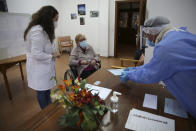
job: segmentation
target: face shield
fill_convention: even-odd
[[[155,46],[155,45],[153,41],[155,41],[154,39],[156,35],[158,35],[170,22],[167,18],[160,16],[156,16],[158,17],[154,17],[149,19],[145,21],[143,31],[145,34],[146,39],[146,43],[150,46]]]

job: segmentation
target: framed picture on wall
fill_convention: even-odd
[[[90,11],[90,17],[98,17],[99,16],[99,12],[97,11]]]
[[[8,10],[6,0],[0,0],[0,13],[1,11],[4,12],[8,12]]]
[[[71,13],[71,17],[72,21],[73,19],[77,19],[77,14],[75,13]]]
[[[85,18],[84,17],[80,17],[80,25],[85,25]]]
[[[79,4],[78,7],[78,14],[81,15],[85,15],[86,13],[85,4]]]

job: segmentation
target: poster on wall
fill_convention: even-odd
[[[84,17],[80,17],[80,25],[85,25],[85,21]]]
[[[85,4],[79,4],[78,7],[78,14],[81,15],[85,15],[86,13]]]
[[[99,12],[97,11],[90,11],[90,17],[98,17],[99,16]]]
[[[73,19],[77,19],[77,14],[75,13],[71,13],[71,17],[72,21]]]

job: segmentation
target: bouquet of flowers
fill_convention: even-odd
[[[55,100],[56,103],[62,103],[62,105],[65,109],[65,113],[59,118],[58,123],[60,127],[67,127],[80,128],[83,130],[87,131],[92,130],[96,130],[98,126],[99,123],[100,125],[99,119],[108,109],[103,100],[102,101],[98,95],[99,94],[92,94],[90,90],[85,87],[86,81],[84,80],[80,80],[79,76],[73,84],[71,79],[69,80],[65,80],[63,81],[64,85],[59,85],[58,88],[53,91],[52,91],[51,95]]]

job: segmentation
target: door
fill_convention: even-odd
[[[146,0],[124,0],[122,1],[116,1],[115,4],[115,27],[114,46],[114,57],[119,57],[119,51],[124,53],[125,54],[129,54],[127,53],[131,52],[133,56],[133,50],[136,50],[139,46],[139,41],[137,41],[137,47],[136,44],[136,34],[139,34],[139,25],[143,25],[145,17],[145,12]],[[128,41],[131,44],[125,46],[125,43],[126,45]],[[124,46],[122,45],[123,43],[124,45]]]

